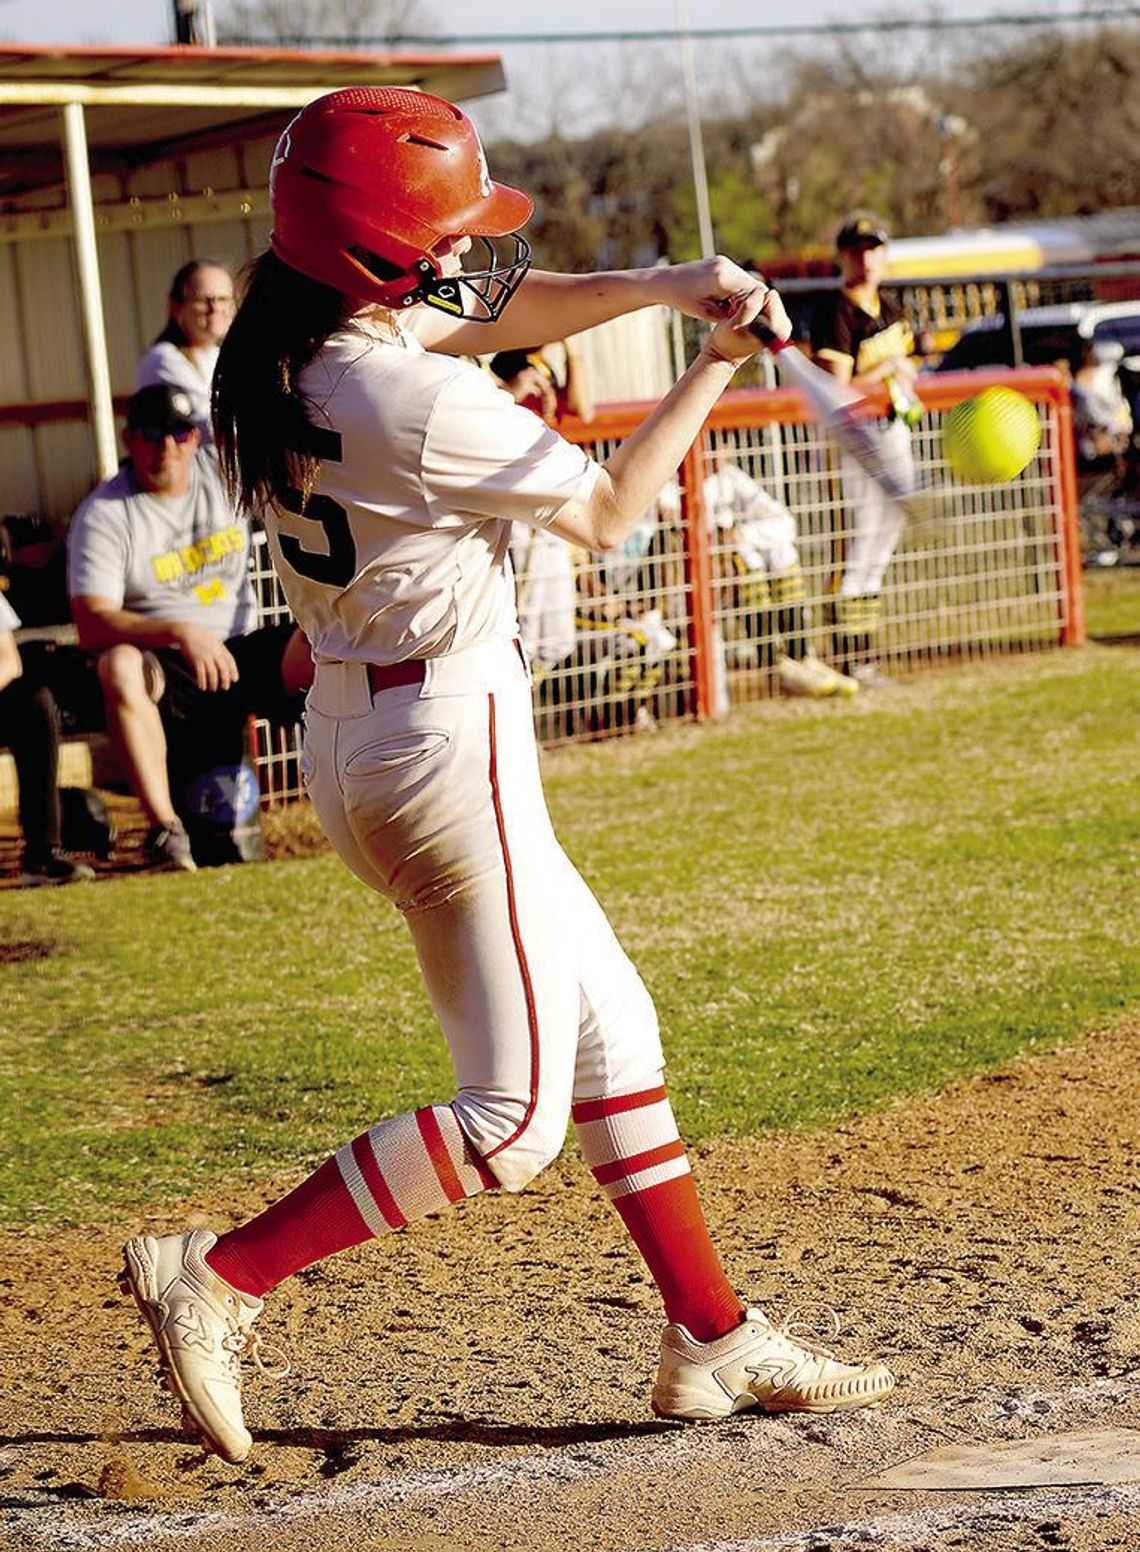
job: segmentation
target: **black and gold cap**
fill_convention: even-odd
[[[871,214],[859,213],[849,218],[839,229],[836,239],[836,247],[838,251],[843,251],[872,248],[885,245],[888,241],[888,235],[881,222]]]

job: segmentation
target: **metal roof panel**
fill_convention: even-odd
[[[0,44],[0,197],[10,201],[25,193],[63,183],[59,109],[68,101],[83,102],[93,172],[114,171],[227,134],[237,140],[271,133],[308,100],[337,87],[361,84],[409,86],[461,101],[503,89],[506,80],[498,53],[459,54],[244,48],[65,46],[24,45]]]

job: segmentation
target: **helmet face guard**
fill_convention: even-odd
[[[500,262],[495,244],[487,237],[472,238],[472,243],[482,245],[485,267],[481,269],[465,270],[454,276],[440,277],[429,259],[421,260],[417,266],[423,282],[403,303],[421,302],[457,318],[479,322],[493,322],[498,318],[531,265],[531,248],[526,240],[515,232],[502,240],[514,245],[512,256]]]
[[[534,207],[526,194],[491,180],[475,128],[457,107],[427,94],[397,88],[350,88],[317,100],[293,119],[278,143],[270,181],[274,223],[270,245],[280,258],[296,270],[353,298],[398,310],[422,302],[455,318],[491,322],[501,314],[530,265],[530,246],[517,234]],[[437,250],[444,240],[463,237],[482,244],[483,268],[442,276]],[[513,246],[501,260],[493,240],[504,239]]]

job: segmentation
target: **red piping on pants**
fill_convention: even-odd
[[[513,1134],[483,1156],[487,1162],[523,1136],[534,1115],[538,1099],[540,1059],[538,1021],[532,982],[518,920],[511,857],[507,839],[498,780],[495,699],[492,693],[488,696],[489,716],[489,775],[492,800],[504,866],[510,926],[526,1004],[531,1057],[531,1077],[528,1104],[521,1123]]]

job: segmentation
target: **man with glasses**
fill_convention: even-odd
[[[98,486],[78,508],[68,538],[68,588],[81,646],[95,654],[110,735],[150,824],[144,851],[151,867],[194,870],[190,840],[171,791],[167,766],[202,770],[202,750],[211,750],[210,766],[240,768],[245,719],[252,713],[287,725],[299,719],[301,693],[313,674],[307,642],[291,624],[255,628],[255,605],[249,574],[250,528],[226,500],[214,458],[199,455],[200,438],[191,397],[182,389],[157,384],[137,391],[128,403],[124,440],[128,455],[115,476]]]
[[[202,444],[211,448],[213,437],[210,415],[210,398],[213,374],[220,346],[233,319],[235,304],[233,279],[226,267],[214,261],[195,259],[182,266],[172,279],[168,300],[168,320],[162,332],[140,360],[136,376],[136,389],[160,383],[180,388],[190,395]]]

